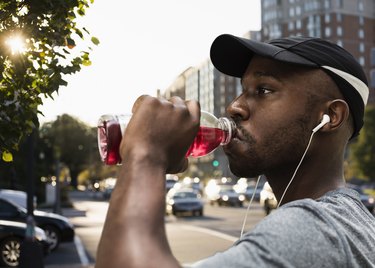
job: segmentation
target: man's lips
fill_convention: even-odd
[[[236,133],[232,139],[229,143],[223,146],[223,148],[226,153],[230,151],[233,148],[237,146],[239,145],[237,144],[243,143],[244,139],[244,138],[243,134],[239,131],[237,129]]]
[[[233,139],[236,139],[242,141],[244,140],[244,136],[240,128],[237,128],[236,132]]]

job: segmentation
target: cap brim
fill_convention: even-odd
[[[221,72],[228,75],[238,77],[242,77],[246,70],[253,56],[258,55],[280,61],[288,63],[314,67],[317,67],[317,64],[306,59],[283,48],[267,43],[265,43],[238,37],[228,34],[224,34],[217,37],[214,41],[211,47],[210,54],[211,60],[214,66]]]

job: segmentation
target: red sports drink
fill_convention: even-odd
[[[191,157],[198,157],[203,156],[208,154],[217,148],[222,142],[227,134],[224,130],[218,128],[214,128],[201,126],[198,131],[197,135],[189,149],[186,155],[186,156]]]
[[[196,137],[187,152],[186,156],[197,158],[208,154],[215,150],[218,146],[227,144],[232,138],[234,136],[235,126],[234,122],[225,117],[217,118],[213,115],[205,111],[201,111],[201,116],[200,127]],[[110,165],[120,164],[122,160],[119,153],[119,148],[124,131],[132,115],[104,115],[99,119],[98,128],[98,145],[101,159],[105,164]]]

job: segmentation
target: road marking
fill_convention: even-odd
[[[89,265],[90,263],[84,247],[82,243],[80,238],[76,235],[75,236],[74,241],[77,251],[78,254],[82,265],[85,266]]]
[[[239,238],[216,231],[201,227],[186,225],[181,225],[182,228],[204,233],[221,238],[222,239],[227,240],[231,242],[234,242],[238,240]]]

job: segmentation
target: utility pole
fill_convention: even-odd
[[[35,191],[34,182],[34,148],[35,136],[36,132],[34,129],[31,134],[28,136],[27,141],[28,150],[27,151],[27,175],[28,173],[27,182],[27,220],[26,222],[27,226],[26,230],[25,239],[21,245],[20,252],[20,258],[19,267],[22,268],[32,267],[35,268],[44,268],[43,255],[43,250],[41,245],[35,238],[35,232],[34,207],[34,195]]]

